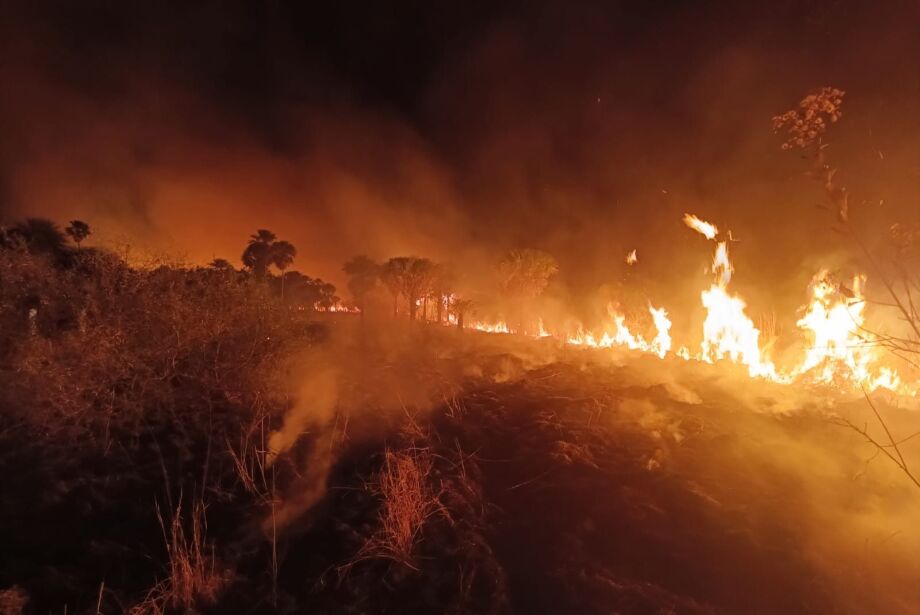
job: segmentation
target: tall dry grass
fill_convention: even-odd
[[[428,448],[414,447],[402,450],[387,448],[384,452],[383,465],[366,488],[381,499],[377,530],[368,537],[354,559],[345,566],[345,571],[359,561],[370,559],[387,559],[416,570],[416,553],[425,525],[431,517],[441,514],[449,517],[449,513],[441,500],[441,490],[433,488],[428,482],[435,462],[431,452]]]
[[[130,615],[157,615],[176,610],[188,612],[198,606],[215,603],[221,591],[230,580],[228,573],[219,567],[213,545],[208,542],[204,501],[198,500],[192,504],[188,519],[183,518],[181,500],[175,511],[170,511],[169,519],[165,520],[158,503],[156,507],[156,513],[162,529],[168,556],[167,576],[153,587],[143,601],[129,610]]]

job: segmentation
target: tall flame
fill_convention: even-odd
[[[802,365],[797,370],[799,374],[817,382],[832,383],[849,380],[869,389],[883,388],[896,389],[901,385],[899,376],[888,368],[881,368],[875,373],[871,367],[876,360],[876,349],[869,338],[863,333],[865,302],[862,291],[865,281],[864,276],[855,276],[852,281],[852,287],[847,294],[849,298],[844,298],[839,285],[830,278],[827,271],[821,270],[811,282],[812,300],[803,316],[797,321],[797,325],[809,335],[811,342]]]

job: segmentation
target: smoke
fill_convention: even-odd
[[[269,440],[269,450],[272,459],[289,450],[308,427],[315,426],[323,427],[331,421],[337,397],[337,376],[334,369],[320,367],[307,371],[298,393],[294,407],[285,414],[282,428],[272,433]]]
[[[813,272],[830,262],[853,266],[854,251],[831,232],[828,212],[816,208],[822,186],[805,178],[806,162],[780,149],[769,120],[814,87],[831,84],[848,91],[844,120],[830,132],[830,157],[868,230],[878,230],[910,213],[917,183],[920,86],[912,60],[920,49],[908,26],[919,11],[914,3],[850,3],[846,11],[831,1],[664,6],[641,3],[590,3],[573,7],[550,2],[440,14],[434,7],[411,14],[406,30],[347,4],[338,12],[309,16],[285,5],[252,13],[240,7],[201,7],[179,20],[167,8],[114,8],[78,14],[42,6],[5,8],[0,79],[6,85],[0,98],[0,212],[5,222],[23,215],[86,219],[96,230],[91,241],[132,245],[132,254],[165,250],[199,263],[219,256],[236,261],[250,233],[267,227],[299,247],[296,268],[342,286],[341,263],[359,252],[381,259],[400,254],[427,256],[479,275],[508,247],[537,247],[555,254],[561,265],[559,294],[572,304],[585,300],[604,284],[635,284],[656,304],[684,314],[695,307],[709,251],[679,223],[687,210],[734,232],[735,288],[755,310],[786,315],[789,330]],[[636,247],[643,256],[627,273],[621,258]]]

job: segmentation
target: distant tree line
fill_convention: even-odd
[[[454,267],[416,256],[397,256],[380,263],[364,255],[358,255],[344,264],[343,270],[348,277],[348,288],[357,306],[364,312],[368,305],[370,296],[381,286],[387,290],[392,301],[392,316],[399,317],[400,300],[405,307],[405,314],[409,320],[422,320],[442,323],[452,320],[462,329],[465,315],[475,307],[475,301],[461,290],[460,277]],[[529,302],[541,295],[558,269],[557,261],[546,252],[533,249],[518,249],[507,252],[497,263],[495,270],[498,282],[497,293],[512,304],[517,327],[526,328],[526,308]]]
[[[462,328],[466,316],[477,307],[477,300],[461,281],[462,277],[454,266],[415,256],[396,256],[380,263],[365,255],[357,255],[342,266],[354,305],[363,315],[370,307],[372,298],[384,291],[390,296],[392,316],[439,323],[453,322]],[[242,269],[237,269],[228,259],[216,258],[209,263],[206,270],[241,281],[252,280],[276,292],[282,303],[292,309],[307,311],[329,309],[341,302],[334,285],[291,269],[298,254],[297,247],[266,229],[258,229],[250,238],[241,255]],[[526,329],[528,325],[527,306],[543,293],[553,275],[558,272],[558,264],[550,254],[536,249],[515,249],[507,252],[495,265],[496,286],[492,291],[506,303],[514,329]],[[0,227],[0,248],[23,250],[34,255],[47,255],[60,266],[71,267],[100,253],[100,248],[83,248],[83,242],[93,234],[90,225],[80,220],[73,220],[62,230],[52,221],[40,218],[30,218],[9,227]]]

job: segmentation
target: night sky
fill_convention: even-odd
[[[202,263],[219,256],[236,260],[250,232],[267,227],[299,246],[297,269],[340,282],[340,263],[359,252],[381,259],[406,252],[483,268],[508,247],[540,247],[557,254],[572,289],[588,288],[623,275],[621,261],[627,251],[638,246],[645,284],[678,287],[673,278],[697,277],[710,254],[679,222],[687,210],[734,230],[739,284],[768,281],[774,295],[800,293],[818,260],[844,258],[824,212],[814,207],[821,189],[802,175],[807,165],[795,154],[781,151],[769,118],[791,107],[809,90],[829,84],[847,91],[844,119],[830,136],[835,161],[869,225],[920,214],[920,3],[915,1],[629,2],[430,2],[370,3],[344,2],[188,3],[5,3],[0,14],[0,213],[5,223],[25,215],[85,219],[96,228],[96,245],[132,244],[136,253],[158,253]]]

